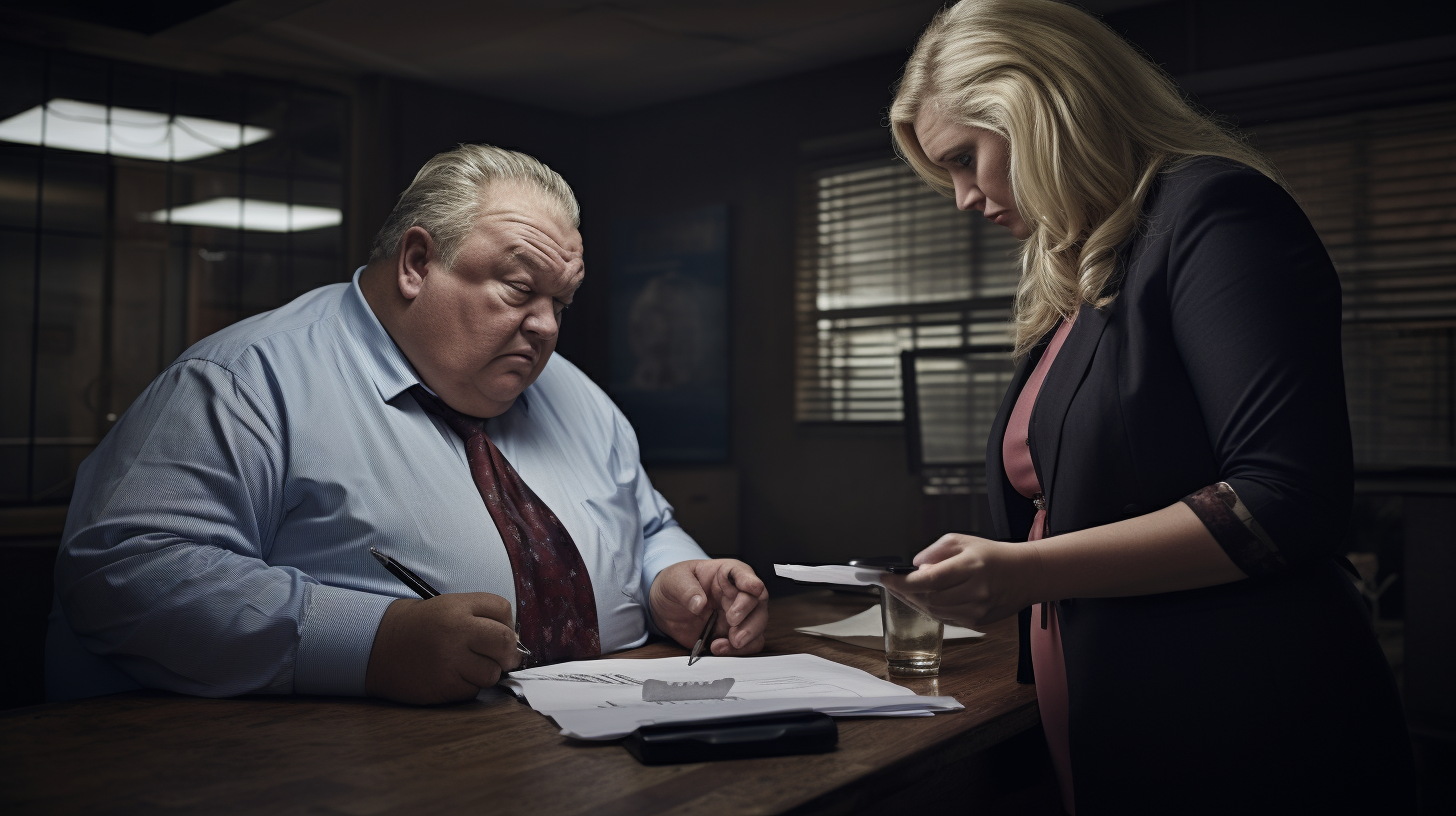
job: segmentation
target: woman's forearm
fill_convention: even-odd
[[[1222,584],[1243,579],[1247,576],[1233,563],[1202,522],[1186,504],[1180,503],[1139,517],[1019,545],[1036,547],[1040,569],[1035,584],[1040,598],[1047,600],[1081,597],[1111,597],[1153,594]]]
[[[1108,597],[1145,595],[1223,584],[1247,577],[1228,557],[1195,513],[1182,502],[1145,516],[1032,542],[1000,542],[957,534],[947,534],[915,557],[919,569],[906,575],[882,575],[886,588],[940,619],[971,626],[1000,620],[1035,602],[1081,597]]]

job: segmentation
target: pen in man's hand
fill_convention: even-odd
[[[717,620],[719,612],[715,609],[710,616],[702,633],[692,649],[689,660],[689,666],[692,666],[696,661],[700,659],[700,654],[706,644],[710,642],[711,636]]]
[[[704,647],[711,643],[713,630],[719,615],[719,610],[714,610],[691,652],[689,659],[690,667],[700,658],[700,654]],[[727,578],[728,582],[735,590],[739,591],[730,571]]]
[[[392,574],[423,599],[430,599],[441,594],[423,579],[402,564],[371,546],[370,553]],[[519,668],[526,668],[532,657],[532,653],[521,642],[519,636],[519,621],[517,616],[515,621],[516,633],[516,648],[522,659]]]
[[[371,546],[370,553],[392,574],[423,599],[427,599],[439,596],[439,592],[405,566]]]

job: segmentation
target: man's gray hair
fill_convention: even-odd
[[[463,144],[455,149],[436,155],[421,168],[394,208],[374,239],[369,258],[370,263],[393,258],[398,254],[402,237],[411,227],[420,226],[431,235],[440,258],[447,268],[453,265],[464,238],[472,229],[487,191],[499,182],[516,182],[538,191],[559,206],[574,227],[579,227],[580,208],[572,190],[559,174],[529,155],[488,145]]]

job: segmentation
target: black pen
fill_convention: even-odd
[[[428,599],[439,596],[439,592],[401,563],[371,546],[370,553],[392,574],[423,599]],[[520,668],[524,668],[532,657],[532,653],[521,642],[519,636],[519,622],[517,617],[516,624],[516,648],[522,659]]]
[[[689,657],[689,666],[692,666],[700,658],[700,654],[704,646],[711,643],[712,633],[719,615],[719,610],[715,609],[708,620],[699,638],[695,644]],[[729,583],[737,591],[736,582],[733,580],[731,570],[728,576]]]
[[[710,616],[704,629],[700,637],[697,641],[691,652],[689,662],[690,667],[700,658],[700,654],[705,644],[709,642],[718,617],[718,610],[715,609]]]
[[[400,563],[371,546],[370,553],[392,574],[423,599],[428,599],[439,596],[441,594],[421,578]]]

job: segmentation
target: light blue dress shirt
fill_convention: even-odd
[[[56,596],[47,645],[47,697],[66,699],[146,686],[208,696],[260,693],[363,694],[366,666],[377,627],[388,603],[412,594],[369,555],[370,545],[399,559],[441,592],[491,592],[515,602],[512,568],[498,532],[472,481],[462,441],[405,392],[420,379],[364,301],[356,273],[354,282],[323,287],[208,337],[184,353],[143,392],[80,469],[55,573]],[[490,439],[571,533],[592,580],[604,653],[640,645],[647,638],[647,597],[652,581],[666,565],[707,556],[677,523],[641,467],[635,433],[611,400],[571,363],[556,355],[509,411],[487,422]]]

